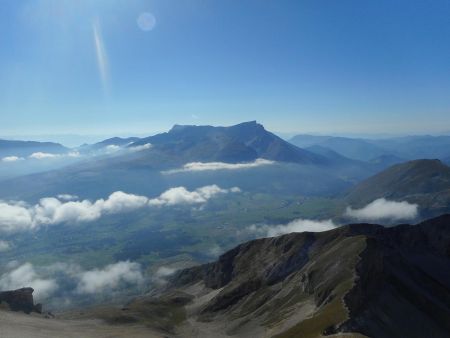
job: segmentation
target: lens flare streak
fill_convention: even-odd
[[[108,94],[109,88],[109,71],[107,55],[106,50],[104,46],[103,39],[101,32],[99,21],[95,20],[93,24],[93,34],[97,61],[99,72],[102,88],[105,94]]]

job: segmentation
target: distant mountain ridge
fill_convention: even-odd
[[[300,147],[308,147],[317,145],[328,148],[341,154],[349,158],[369,162],[377,162],[386,161],[385,164],[393,164],[403,162],[407,160],[426,159],[439,159],[443,160],[450,157],[450,136],[432,136],[428,135],[418,136],[394,137],[379,139],[370,139],[343,137],[322,136],[308,135],[296,135],[288,141]]]
[[[3,157],[11,156],[26,157],[36,152],[43,152],[57,154],[65,153],[70,150],[59,143],[47,142],[28,141],[6,140],[0,140],[0,158]]]

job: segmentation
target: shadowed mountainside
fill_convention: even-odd
[[[429,217],[449,212],[450,200],[450,167],[437,160],[417,160],[395,165],[376,175],[365,180],[352,188],[346,197],[347,202],[352,205],[359,207],[371,202],[376,199],[383,198],[394,200],[405,200],[411,203],[416,203],[420,206],[422,216]]]
[[[96,311],[95,316],[118,323],[124,321],[139,322],[150,320],[160,328],[184,337],[208,337],[215,332],[221,336],[250,337],[313,337],[343,333],[349,337],[447,337],[450,330],[450,239],[450,214],[415,225],[401,225],[390,228],[368,224],[352,224],[321,233],[294,233],[273,238],[259,239],[245,243],[225,253],[215,262],[183,270],[174,275],[160,298],[144,297],[131,302],[124,311]]]

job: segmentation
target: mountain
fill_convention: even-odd
[[[78,150],[84,152],[89,152],[103,150],[107,150],[109,146],[110,147],[124,147],[129,145],[139,140],[139,138],[137,137],[130,137],[124,138],[118,137],[114,137],[92,144],[85,144],[79,147]]]
[[[363,139],[356,139],[341,137],[320,136],[302,135],[297,135],[289,140],[291,143],[300,147],[307,147],[315,145],[324,147],[334,151],[348,158],[361,161],[368,161],[380,156],[385,155],[387,151]]]
[[[376,175],[360,183],[353,188],[345,198],[351,205],[357,206],[361,206],[371,202],[376,199],[383,198],[394,200],[405,200],[411,203],[418,203],[427,216],[430,211],[432,215],[440,214],[448,210],[450,205],[450,167],[437,160],[416,160],[395,165]]]
[[[328,141],[328,140],[333,138],[333,136],[324,136],[314,135],[300,134],[292,137],[288,140],[291,143],[299,147],[304,148],[310,147],[315,145],[319,145],[324,142]]]
[[[428,135],[384,138],[380,139],[370,139],[339,137],[303,135],[297,135],[289,140],[291,143],[303,148],[317,145],[328,148],[336,152],[349,158],[363,161],[374,162],[386,161],[391,164],[402,162],[406,160],[427,159],[444,159],[450,157],[450,136],[432,136]]]
[[[373,158],[368,162],[381,170],[383,170],[393,165],[405,162],[405,160],[395,155],[387,154]]]
[[[273,194],[290,194],[330,196],[343,192],[356,182],[373,174],[372,170],[366,170],[366,165],[359,168],[355,161],[337,161],[332,156],[326,157],[294,146],[269,132],[261,125],[253,121],[229,127],[195,126],[175,126],[168,132],[141,139],[125,147],[111,155],[106,154],[94,157],[84,157],[77,163],[61,169],[3,181],[0,185],[0,198],[36,200],[42,197],[68,193],[85,198],[102,198],[118,190],[149,196],[156,195],[173,186],[183,186],[193,190],[200,186],[214,184],[227,187],[238,186],[243,190],[250,192],[261,192]],[[251,162],[259,158],[276,162],[244,169],[176,172],[187,163],[198,162],[223,162],[232,163]],[[176,169],[174,174],[166,174],[166,172]]]
[[[446,215],[415,225],[401,225],[389,228],[370,224],[354,224],[319,233],[293,233],[273,238],[264,238],[244,243],[225,253],[215,262],[182,270],[173,276],[164,290],[156,296],[139,298],[127,305],[125,310],[95,311],[90,314],[111,322],[150,323],[180,336],[216,337],[315,337],[337,334],[349,337],[448,337],[450,330],[450,242],[450,215]]]
[[[448,165],[450,165],[450,157],[446,157],[448,158],[445,158],[441,161],[444,163]]]
[[[66,153],[70,150],[59,143],[45,142],[26,141],[4,140],[0,140],[0,158],[15,156],[20,157],[26,157],[34,153],[39,152],[58,154]]]
[[[250,161],[260,158],[277,161],[307,164],[321,164],[325,162],[323,158],[293,145],[268,131],[260,124],[255,121],[251,121],[228,127],[198,126],[189,126],[176,125],[168,132],[141,139],[128,147],[134,147],[149,144],[153,145],[153,151],[159,151],[168,156],[177,158],[185,162],[201,161],[205,162],[218,161],[235,163],[236,162]]]
[[[422,136],[410,136],[393,138],[374,140],[370,140],[371,143],[386,150],[391,153],[405,159],[442,159],[450,156],[450,136],[438,136],[424,135]]]

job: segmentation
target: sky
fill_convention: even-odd
[[[228,125],[255,119],[271,130],[285,133],[340,133],[397,134],[450,133],[450,0],[295,0],[291,1],[277,0],[177,0],[2,0],[0,4],[0,136],[41,135],[148,135],[169,129],[173,124],[197,124]]]

